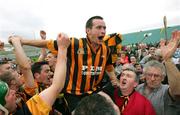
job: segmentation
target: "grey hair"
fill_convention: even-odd
[[[130,71],[134,72],[135,76],[135,80],[138,84],[139,83],[139,79],[140,79],[136,72],[136,70],[134,66],[130,64],[126,64],[122,66],[125,66],[122,68],[122,72],[125,71]]]
[[[150,60],[152,61],[149,61],[145,64],[143,68],[143,72],[147,72],[149,67],[159,68],[161,71],[163,76],[166,76],[166,70],[164,65],[158,61],[154,60]]]

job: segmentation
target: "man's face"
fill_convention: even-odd
[[[137,72],[138,71],[142,71],[142,68],[140,64],[135,66]]]
[[[16,91],[20,90],[19,89],[23,84],[23,83],[20,78],[20,75],[16,72],[18,71],[14,71],[13,73],[12,71],[12,76],[14,77],[13,81],[12,79],[9,85],[9,88],[15,90]]]
[[[87,35],[91,41],[92,42],[99,44],[101,44],[103,41],[103,37],[105,36],[106,32],[106,26],[104,21],[100,19],[95,19],[93,20],[93,24],[92,28],[88,28],[86,29]]]
[[[121,75],[120,78],[120,89],[125,91],[129,91],[130,92],[134,90],[134,89],[138,84],[136,81],[135,77],[136,77],[135,73],[131,71],[127,70],[124,70]]]
[[[38,75],[39,77],[38,78],[38,82],[45,84],[50,84],[50,79],[52,75],[51,74],[53,73],[51,73],[49,65],[42,65],[40,74]]]
[[[5,107],[7,108],[10,113],[15,112],[16,108],[17,108],[16,101],[16,92],[15,91],[10,89],[5,97],[6,102]]]
[[[46,59],[45,59],[48,63],[50,67],[55,66],[57,59],[52,53],[48,53]]]
[[[9,85],[10,88],[17,91],[21,85],[23,85],[21,82],[20,78],[19,80],[19,75],[16,70],[12,69],[11,64],[9,63],[4,64],[0,65],[0,75],[5,74],[3,73],[11,72],[11,73],[14,78]]]
[[[147,86],[148,87],[152,89],[160,87],[162,80],[163,82],[164,77],[163,76],[160,68],[150,67],[148,68],[147,68],[146,72],[143,73],[144,76],[146,80]]]
[[[131,58],[130,56],[130,60],[132,64],[135,64],[136,62],[136,58],[132,56]]]
[[[149,50],[149,54],[154,54],[155,52],[155,47],[150,47]]]

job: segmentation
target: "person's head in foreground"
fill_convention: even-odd
[[[87,96],[81,100],[77,107],[76,108],[73,112],[73,115],[119,115],[119,112],[116,111],[112,102],[108,100],[111,99],[106,97],[106,96],[99,94],[92,94],[94,95]]]

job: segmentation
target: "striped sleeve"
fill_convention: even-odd
[[[49,40],[47,43],[47,47],[53,54],[57,54],[57,51],[54,46],[55,44],[54,45],[55,41],[53,40]]]

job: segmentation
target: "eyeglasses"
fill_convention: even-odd
[[[163,75],[158,74],[148,73],[144,73],[145,76],[150,77],[154,76],[154,78],[159,78]]]

